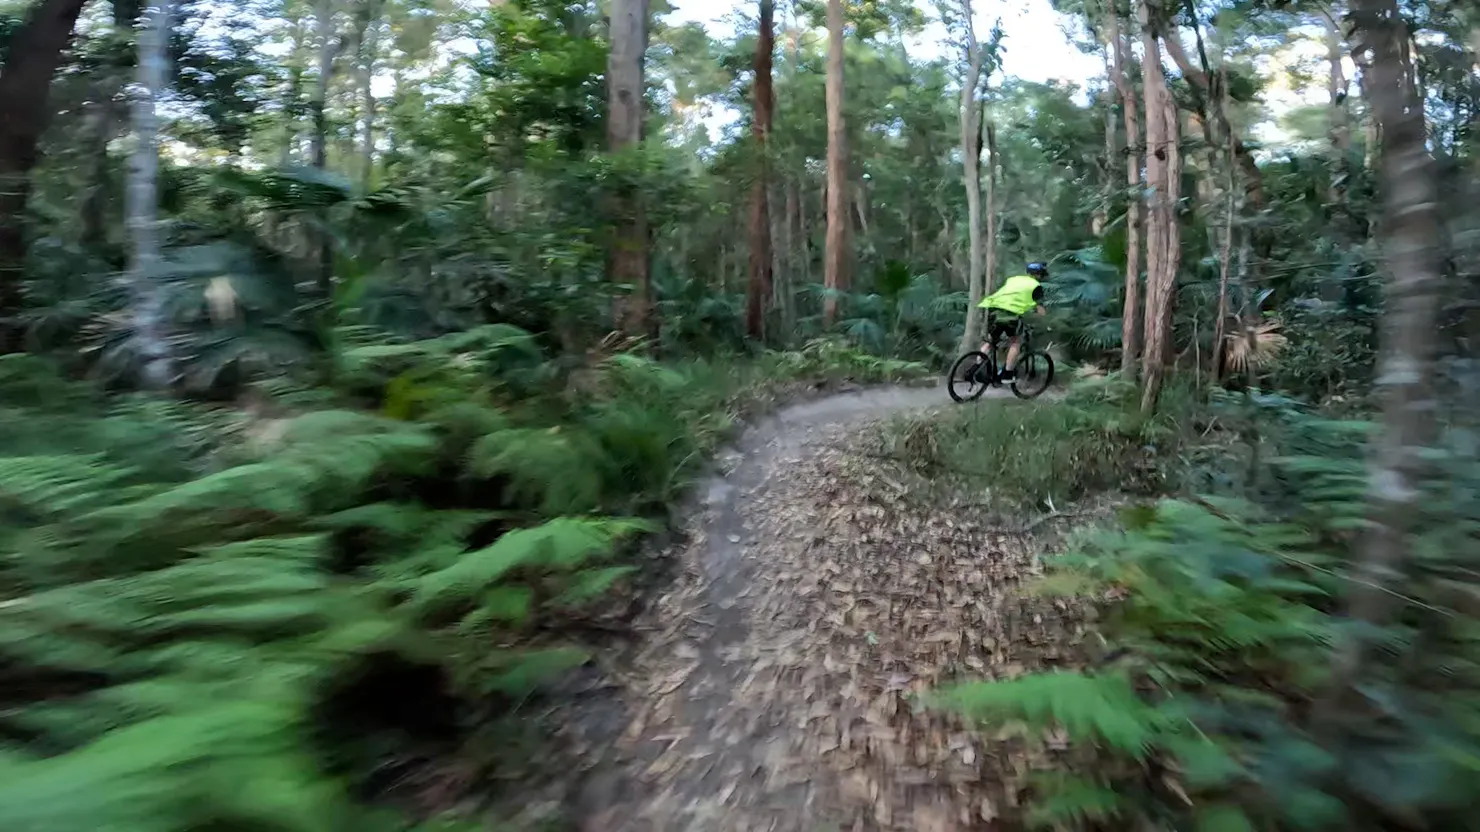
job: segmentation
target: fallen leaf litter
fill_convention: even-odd
[[[1076,664],[1085,627],[1073,606],[1017,592],[1041,570],[1027,540],[973,515],[915,502],[907,474],[886,460],[855,451],[865,443],[856,424],[785,426],[743,447],[727,476],[670,554],[683,567],[680,577],[640,616],[641,644],[613,671],[632,720],[617,743],[617,765],[606,773],[605,795],[585,817],[582,829],[726,832],[840,830],[961,830],[1017,828],[1029,775],[1059,765],[1065,752],[1054,737],[1029,737],[1019,725],[981,731],[923,705],[920,696],[943,684],[965,679],[1010,678],[1041,668]]]

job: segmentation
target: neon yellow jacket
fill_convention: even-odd
[[[1013,315],[1021,315],[1033,309],[1038,305],[1032,296],[1041,284],[1036,278],[1026,275],[1019,275],[1008,278],[999,289],[982,300],[978,306],[983,308],[1000,310]]]

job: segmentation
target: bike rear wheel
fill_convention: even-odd
[[[1021,399],[1032,399],[1046,391],[1053,381],[1054,373],[1054,363],[1052,358],[1047,352],[1033,352],[1021,357],[1018,361],[1011,387],[1014,394]]]
[[[963,403],[977,399],[983,394],[996,375],[996,367],[990,356],[982,352],[976,351],[967,353],[958,358],[952,366],[947,379],[948,392],[954,401]]]

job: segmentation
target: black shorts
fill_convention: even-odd
[[[1012,338],[1016,337],[1022,332],[1023,320],[1021,316],[1005,313],[1000,310],[990,310],[988,316],[988,338],[994,340],[1004,337]]]

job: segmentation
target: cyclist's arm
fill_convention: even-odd
[[[1041,285],[1034,288],[1032,295],[1032,299],[1036,304],[1035,313],[1040,316],[1046,314],[1046,310],[1043,304],[1044,296],[1044,291]]]

